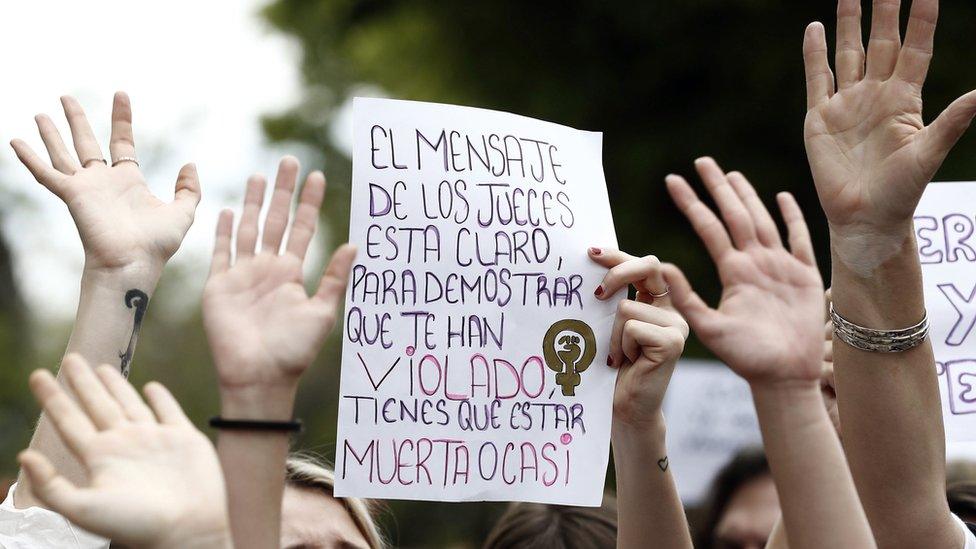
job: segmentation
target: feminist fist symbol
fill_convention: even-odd
[[[546,333],[543,343],[543,353],[547,367],[556,372],[555,381],[561,387],[563,396],[575,396],[575,387],[581,384],[581,373],[587,369],[592,362],[596,352],[596,345],[594,333],[588,325],[579,320],[573,319],[564,319],[553,324]]]

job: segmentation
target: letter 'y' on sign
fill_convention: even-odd
[[[615,371],[594,357],[607,355],[616,301],[600,302],[592,295],[606,271],[588,259],[589,246],[617,247],[602,165],[602,135],[507,113],[457,106],[379,99],[354,100],[350,239],[359,251],[347,291],[336,451],[336,496],[449,501],[518,501],[595,506],[601,505],[608,458]]]

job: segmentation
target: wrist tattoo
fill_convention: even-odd
[[[669,466],[669,461],[668,456],[664,456],[664,457],[658,460],[657,463],[658,467],[660,468],[662,472],[666,472]]]
[[[132,331],[127,348],[119,353],[119,357],[121,361],[120,369],[123,376],[127,378],[129,374],[131,362],[137,340],[138,334],[148,303],[149,299],[146,293],[137,289],[132,289],[127,291],[124,298],[124,302],[127,308],[135,309],[135,313]]]

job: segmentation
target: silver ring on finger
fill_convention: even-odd
[[[119,157],[112,162],[112,167],[114,167],[121,163],[126,162],[133,162],[138,168],[140,165],[137,158],[130,156],[123,156]]]
[[[87,168],[91,162],[100,162],[108,166],[108,162],[104,158],[98,157],[93,157],[83,160],[81,163],[82,167]]]
[[[657,294],[649,292],[649,294],[652,298],[656,299],[660,299],[666,297],[670,294],[671,289],[670,286],[667,286],[663,293]]]

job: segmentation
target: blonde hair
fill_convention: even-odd
[[[615,549],[617,545],[617,511],[616,500],[612,495],[606,494],[601,507],[595,508],[527,503],[512,503],[495,525],[483,545],[482,549],[516,549],[528,547],[535,549]]]
[[[293,454],[286,460],[286,484],[293,487],[309,489],[319,491],[339,501],[345,508],[364,537],[371,549],[386,549],[386,543],[376,523],[374,516],[380,504],[371,500],[347,497],[339,498],[334,495],[335,476],[332,470],[322,465],[320,460],[313,456],[305,454]]]

